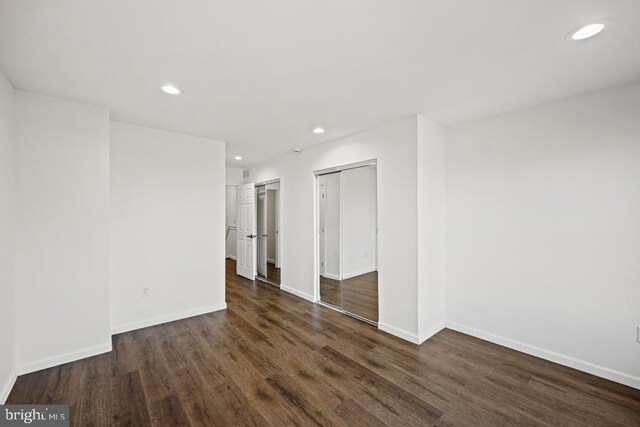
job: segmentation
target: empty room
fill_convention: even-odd
[[[242,426],[246,425],[431,426],[640,426],[640,1],[636,0],[226,0],[0,0],[0,426]]]

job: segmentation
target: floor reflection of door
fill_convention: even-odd
[[[275,263],[269,262],[268,261],[267,268],[267,276],[269,281],[275,284],[280,285],[281,281],[281,277],[280,273],[281,269],[276,267]]]
[[[321,276],[320,281],[321,301],[335,306],[340,307],[346,311],[377,323],[378,319],[378,273],[375,271],[341,281],[332,279]]]

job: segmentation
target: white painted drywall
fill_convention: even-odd
[[[450,128],[447,132],[446,161],[447,209],[446,277],[447,281],[446,312],[448,322],[513,346],[519,343],[527,351],[640,387],[640,344],[636,340],[636,328],[640,322],[640,84],[634,84]]]
[[[238,168],[225,167],[225,179],[226,185],[236,186],[242,183],[243,179],[243,169]]]
[[[0,404],[4,403],[14,380],[14,371],[16,366],[15,317],[14,248],[15,208],[14,179],[13,110],[13,87],[0,70],[0,297]]]
[[[418,115],[418,140],[417,145],[418,181],[418,222],[417,226],[418,242],[418,271],[419,293],[418,297],[419,311],[419,334],[421,342],[436,333],[444,327],[445,313],[445,159],[445,132],[444,128]]]
[[[376,270],[376,210],[377,206],[376,195],[376,167],[369,166],[341,171],[340,176],[340,204],[342,263],[342,278],[346,279],[371,272]]]
[[[417,340],[418,329],[417,312],[417,239],[415,232],[398,232],[398,226],[414,229],[417,222],[417,173],[416,150],[417,126],[416,115],[395,122],[304,150],[298,154],[294,153],[253,167],[248,181],[257,182],[280,178],[281,192],[281,219],[282,289],[309,299],[314,299],[314,278],[319,272],[313,268],[317,256],[315,245],[317,237],[314,229],[315,205],[315,181],[313,171],[371,159],[378,160],[378,219],[379,235],[378,239],[379,301],[379,327],[408,339]]]
[[[225,146],[223,142],[115,122],[111,122],[111,195],[112,293],[111,327],[116,332],[133,329],[168,320],[225,308],[225,252],[224,237],[225,211],[221,202],[225,199]],[[142,287],[149,287],[149,296],[142,298]]]
[[[225,237],[226,235],[226,231],[229,226],[236,226],[237,218],[237,185],[242,183],[243,170],[238,168],[225,167],[225,181],[226,185],[225,196]],[[225,255],[226,257],[235,259],[237,254],[237,237],[235,229],[230,229],[229,233],[226,239],[225,246],[226,244]]]
[[[319,176],[320,185],[324,186],[325,190],[324,215],[324,224],[319,224],[320,228],[324,228],[324,276],[336,280],[341,280],[342,276],[341,263],[340,220],[340,174],[337,173]]]
[[[111,349],[111,338],[109,324],[109,111],[104,108],[21,91],[15,91],[16,192],[17,198],[16,260],[17,358],[21,372],[31,371]]]

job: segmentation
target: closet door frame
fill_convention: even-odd
[[[377,322],[371,320],[350,312],[346,311],[341,307],[337,307],[333,305],[323,302],[320,297],[320,275],[321,271],[320,264],[320,195],[319,193],[320,177],[324,175],[367,166],[377,166],[377,158],[363,161],[314,171],[315,179],[313,191],[314,193],[314,258],[314,302],[365,322],[377,326]],[[378,237],[376,232],[376,253],[378,246]],[[376,205],[376,219],[378,215]],[[378,311],[379,309],[379,300],[378,302]]]
[[[268,189],[268,185],[273,184],[278,184],[278,196],[276,200],[276,208],[277,212],[276,219],[277,220],[276,227],[277,238],[276,249],[278,251],[277,258],[278,263],[277,268],[281,268],[281,276],[282,274],[281,249],[280,236],[282,225],[281,218],[282,214],[281,203],[282,185],[280,177],[274,179],[258,182],[254,184],[255,189],[259,187],[265,187],[265,210],[267,207]],[[276,287],[280,288],[282,283],[282,277],[281,279],[281,283],[277,284],[269,280],[268,275],[268,260],[267,263],[267,273],[264,278],[256,273],[254,280],[259,280]],[[257,205],[258,201],[257,192],[258,191],[254,190],[256,221],[256,232],[257,230]],[[256,246],[256,265],[257,263],[257,244]],[[266,212],[265,215],[269,215]]]

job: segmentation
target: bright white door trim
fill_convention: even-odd
[[[238,217],[237,222],[237,274],[251,280],[255,279],[257,262],[256,264],[257,253],[256,236],[257,232],[256,225],[255,184],[251,183],[249,184],[239,185],[237,191],[237,213]]]
[[[280,252],[280,211],[281,190],[279,186],[275,193],[276,197],[276,237],[275,235],[276,241],[275,240],[276,245],[276,268],[280,268],[280,261],[281,257]]]

